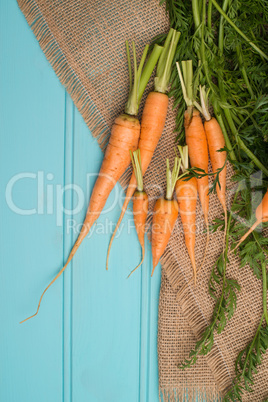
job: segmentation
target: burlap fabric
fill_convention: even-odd
[[[123,109],[127,98],[128,76],[124,40],[135,40],[139,57],[145,44],[157,34],[168,31],[169,23],[164,8],[159,6],[157,0],[121,0],[117,1],[105,0],[18,0],[19,5],[48,59],[62,83],[67,89],[101,148],[105,149],[113,120]],[[234,375],[234,362],[238,352],[251,340],[262,313],[262,303],[261,282],[257,280],[247,268],[239,269],[239,263],[236,257],[231,255],[227,275],[237,279],[242,288],[238,298],[238,307],[234,317],[228,324],[223,334],[215,336],[215,346],[208,356],[200,359],[195,367],[181,372],[176,364],[186,357],[210,319],[214,304],[208,293],[208,277],[214,262],[222,249],[222,234],[218,232],[211,235],[207,258],[203,269],[198,278],[198,285],[196,289],[190,283],[181,300],[176,300],[177,291],[191,278],[192,272],[185,246],[179,219],[162,261],[162,281],[159,304],[158,352],[159,360],[159,394],[165,400],[182,400],[187,392],[190,400],[196,397],[210,401],[218,399],[229,386]],[[168,118],[163,134],[145,178],[145,185],[150,198],[150,212],[156,197],[163,193],[165,188],[165,157],[174,158],[174,112],[170,103]],[[266,355],[255,382],[255,394],[245,394],[243,401],[261,401],[268,396],[268,355]],[[197,265],[201,263],[204,251],[205,237],[203,233],[203,220],[199,206],[197,220],[198,232],[196,248]],[[221,208],[216,196],[212,195],[210,199],[210,221],[221,213]],[[122,186],[126,184],[130,173],[129,169],[121,180]],[[230,178],[231,171],[229,166],[227,174]],[[147,220],[151,220],[151,211]]]

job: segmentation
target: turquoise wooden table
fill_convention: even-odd
[[[160,280],[160,265],[151,281],[150,275],[151,265],[150,244],[146,244],[147,252],[144,266],[127,281],[126,276],[139,260],[140,251],[132,220],[127,216],[120,237],[115,241],[110,260],[110,271],[105,270],[106,253],[111,231],[109,225],[116,222],[120,210],[116,198],[117,186],[107,203],[106,213],[101,216],[90,239],[86,239],[66,272],[49,290],[43,300],[38,316],[20,326],[19,321],[34,313],[41,293],[63,264],[77,235],[77,227],[83,220],[95,174],[99,169],[103,156],[95,140],[47,61],[15,0],[2,0],[0,4],[1,76],[1,158],[1,254],[0,307],[1,319],[0,344],[0,402],[111,402],[158,401],[157,342],[157,315]]]

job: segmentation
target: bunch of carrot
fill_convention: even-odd
[[[104,207],[110,193],[132,160],[133,170],[126,196],[119,219],[109,245],[106,267],[108,270],[108,259],[113,239],[123,217],[130,200],[133,195],[133,203],[134,221],[142,251],[142,258],[140,263],[131,273],[141,265],[144,259],[145,249],[144,242],[145,226],[148,209],[148,198],[143,187],[143,177],[149,165],[163,130],[168,108],[168,99],[167,92],[171,71],[171,67],[180,34],[172,28],[167,36],[163,47],[156,45],[146,63],[144,65],[149,46],[145,47],[139,66],[137,66],[135,46],[132,42],[134,69],[134,77],[132,83],[132,72],[129,46],[127,41],[126,46],[130,83],[129,97],[125,108],[125,112],[116,118],[112,127],[110,139],[105,154],[101,169],[92,192],[83,226],[64,266],[46,288],[40,298],[36,313],[22,322],[38,314],[43,296],[48,289],[64,271],[101,212]],[[166,196],[157,200],[154,207],[152,230],[152,244],[153,266],[152,275],[170,239],[179,211],[181,216],[186,245],[193,269],[193,277],[196,283],[197,271],[195,257],[196,214],[197,194],[198,192],[207,229],[207,239],[203,262],[205,257],[209,239],[208,221],[209,201],[208,165],[209,154],[214,174],[219,171],[219,182],[216,187],[218,197],[223,208],[226,222],[227,214],[225,197],[226,181],[226,157],[224,136],[216,119],[210,115],[208,105],[208,97],[204,88],[200,87],[200,100],[201,106],[197,103],[195,90],[197,86],[193,81],[192,60],[182,61],[182,71],[177,61],[177,67],[184,98],[187,108],[184,115],[184,122],[186,142],[186,147],[179,147],[180,158],[176,157],[172,172],[169,167],[169,162],[167,158],[167,183]],[[137,114],[141,98],[148,81],[158,60],[158,64],[154,84],[154,91],[150,92],[146,100],[140,125]],[[250,230],[249,234],[261,221],[267,221],[268,191],[256,213],[257,221]],[[188,154],[192,169],[204,172],[197,177],[183,178],[189,171]],[[199,112],[203,114],[205,120],[204,125]],[[175,189],[177,200],[172,197]],[[178,175],[182,166],[182,175]],[[239,244],[245,239],[245,235]]]
[[[174,166],[172,172],[169,167],[169,159],[167,159],[166,181],[167,183],[166,196],[157,200],[154,206],[152,228],[152,250],[153,266],[152,275],[160,259],[163,254],[171,236],[178,214],[178,206],[177,202],[173,197],[174,190],[178,177],[180,168],[181,160],[176,157],[174,162]],[[143,188],[142,169],[142,162],[140,158],[140,151],[139,149],[133,153],[132,160],[133,168],[137,183],[137,188],[133,197],[133,212],[134,222],[140,244],[142,248],[142,259],[138,266],[132,271],[128,277],[141,265],[144,259],[144,243],[145,227],[148,210],[148,197]]]
[[[111,130],[111,134],[100,171],[92,192],[86,216],[80,233],[70,253],[66,263],[59,272],[45,289],[42,294],[39,301],[36,313],[22,321],[23,322],[37,315],[44,295],[49,288],[60,276],[64,271],[73,257],[94,223],[100,215],[111,192],[117,182],[129,165],[131,161],[131,156],[130,151],[135,151],[139,147],[143,162],[142,171],[144,173],[149,164],[164,126],[168,103],[167,88],[169,83],[171,67],[180,33],[171,28],[163,47],[155,45],[145,65],[145,60],[150,46],[146,45],[139,66],[137,66],[135,43],[132,43],[134,72],[132,81],[132,72],[129,46],[127,41],[126,43],[127,58],[128,62],[130,87],[128,100],[126,104],[124,113],[116,118]],[[155,91],[149,94],[144,110],[141,127],[137,115],[139,106],[143,93],[156,64],[159,60],[155,80]],[[133,195],[137,182],[133,173],[131,191],[131,196]]]
[[[176,48],[180,37],[180,32],[171,29],[168,34],[157,66],[156,75],[154,82],[154,91],[150,92],[146,99],[141,121],[141,131],[138,146],[140,150],[141,160],[141,167],[142,175],[144,175],[152,159],[155,150],[164,128],[166,118],[168,109],[168,96],[167,94],[171,71],[172,62],[174,57]],[[110,252],[113,240],[124,216],[126,210],[136,188],[137,180],[133,171],[128,187],[125,199],[120,216],[113,234],[110,241],[107,255],[106,268],[107,270]]]

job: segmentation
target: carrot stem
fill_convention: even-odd
[[[193,75],[192,64],[192,60],[187,60],[189,61],[183,61],[181,62],[182,68],[182,72],[180,68],[179,62],[176,62],[176,64],[180,81],[182,89],[183,95],[183,97],[188,109],[191,110],[193,106],[194,102],[193,98],[192,81]]]
[[[181,163],[181,159],[177,157],[176,157],[174,161],[174,166],[171,172],[169,164],[169,160],[167,157],[166,163],[167,167],[166,174],[167,185],[166,196],[166,200],[172,200],[174,190],[177,179],[178,181],[180,167]]]
[[[137,183],[137,190],[141,192],[143,191],[143,178],[142,171],[141,160],[140,149],[138,149],[132,153],[130,150],[130,154],[133,168]]]
[[[193,71],[192,60],[187,60],[185,63],[186,67],[186,71],[187,75],[186,84],[188,96],[193,100]]]
[[[199,28],[201,22],[200,19],[199,4],[198,0],[192,0],[192,3],[193,17],[196,30]]]
[[[171,67],[174,57],[177,46],[181,33],[172,29],[170,29],[165,42],[163,51],[160,57],[157,68],[156,75],[154,83],[155,91],[163,93],[167,93],[171,72]]]
[[[212,27],[212,4],[211,0],[209,0],[208,4],[207,19],[207,24],[209,29],[213,28]]]
[[[132,88],[132,74],[131,63],[129,47],[128,41],[126,41],[126,45],[127,59],[128,64],[129,78],[129,92],[131,92]]]
[[[188,147],[188,146],[187,145],[183,147],[182,146],[178,146],[178,148],[181,160],[181,164],[182,172],[184,173],[189,167]]]
[[[268,325],[268,321],[267,304],[267,280],[266,265],[264,261],[262,263],[262,267],[263,285],[263,311],[267,325]]]
[[[163,74],[165,65],[165,60],[167,59],[168,51],[173,34],[173,33],[175,30],[171,28],[169,31],[165,40],[164,46],[157,66],[156,72],[156,76],[160,76]]]
[[[254,93],[250,84],[246,70],[244,66],[244,61],[242,51],[241,44],[240,44],[236,46],[236,52],[238,57],[238,61],[242,75],[243,77],[249,93],[252,98],[254,98]]]
[[[142,249],[142,259],[140,263],[133,269],[127,277],[127,279],[143,264],[145,255],[145,248],[143,244]]]
[[[201,112],[207,121],[209,121],[211,118],[211,116],[209,112],[208,97],[208,93],[206,93],[206,90],[204,85],[203,88],[200,84],[200,98],[202,110],[202,112]]]
[[[158,61],[161,54],[163,50],[163,47],[156,44],[153,49],[143,69],[143,71],[141,75],[140,80],[138,91],[138,104],[140,104],[141,99],[143,95],[145,89],[156,64]]]
[[[211,0],[211,1],[215,7],[219,12],[224,19],[229,23],[244,40],[255,50],[259,53],[259,55],[263,57],[267,60],[268,60],[268,56],[256,45],[237,27],[215,0]]]
[[[136,116],[138,112],[139,102],[139,97],[141,98],[144,90],[147,84],[150,77],[149,72],[151,73],[157,61],[157,58],[154,65],[149,67],[148,65],[146,72],[147,72],[146,77],[144,76],[142,83],[142,91],[139,90],[140,86],[140,81],[145,60],[148,52],[149,47],[148,43],[145,47],[141,59],[140,63],[138,68],[137,63],[136,50],[134,41],[132,42],[133,62],[134,77],[132,83],[132,75],[131,66],[129,45],[126,40],[126,46],[128,65],[129,74],[130,88],[129,95],[127,103],[125,107],[125,112],[130,115]]]

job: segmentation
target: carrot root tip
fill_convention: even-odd
[[[127,277],[127,279],[143,264],[145,255],[145,248],[143,244],[142,249],[142,258],[141,262],[137,265],[138,266],[134,268]]]

